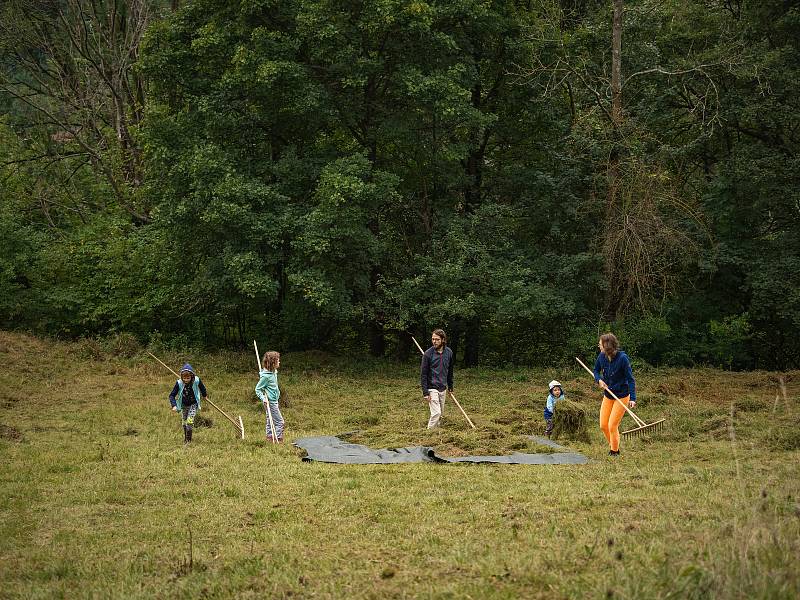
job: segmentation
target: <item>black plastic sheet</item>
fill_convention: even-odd
[[[373,449],[362,445],[349,443],[335,436],[319,436],[298,439],[294,442],[295,446],[306,451],[307,455],[302,459],[308,462],[313,461],[342,464],[392,464],[430,462],[441,463],[484,463],[540,465],[545,464],[587,464],[588,458],[548,439],[537,436],[527,436],[540,444],[553,448],[557,452],[532,454],[522,453],[500,456],[481,456],[447,457],[438,456],[432,448],[419,446],[399,448]]]

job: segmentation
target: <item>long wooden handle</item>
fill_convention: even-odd
[[[448,392],[464,416],[467,421],[474,430],[475,426],[461,406],[452,392]]]
[[[257,362],[257,370],[260,374],[261,366],[261,361],[260,356],[257,345],[256,340],[253,340],[254,348],[256,356]]]
[[[645,425],[645,422],[643,421],[630,410],[628,406],[619,399],[609,387],[604,388],[609,392],[616,401],[620,403],[623,407],[639,426]],[[594,374],[579,358],[575,357],[579,363],[592,377],[594,380]]]
[[[226,413],[217,406],[206,395],[206,399],[211,405],[213,407],[226,417],[235,427],[241,431],[242,429],[239,424]],[[150,352],[148,354],[167,369],[172,373],[180,380],[180,375],[173,370],[167,365]]]
[[[229,420],[237,429],[241,430],[239,423],[232,418],[215,404],[211,400],[207,395],[205,400],[209,402],[211,405],[213,407]]]
[[[272,417],[270,408],[267,402],[266,409],[268,420],[270,427],[273,443],[277,443],[277,438],[273,420]],[[257,362],[257,369],[260,375],[261,365],[261,361],[260,356],[257,345],[256,340],[253,340],[254,346]]]
[[[175,375],[176,378],[180,379],[180,375],[173,370],[167,365],[150,352],[147,353],[168,370]]]
[[[471,420],[455,397],[452,392],[448,392],[465,418],[469,424],[472,428],[476,428]],[[424,351],[418,343],[414,336],[411,336],[415,344],[418,348],[420,352],[424,355]]]

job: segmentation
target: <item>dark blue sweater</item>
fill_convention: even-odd
[[[445,346],[441,354],[431,347],[425,352],[422,358],[420,378],[423,396],[428,396],[428,389],[435,389],[439,391],[449,390],[453,390],[453,354],[449,347]]]
[[[603,380],[617,397],[621,399],[629,395],[631,400],[636,401],[635,381],[633,376],[629,358],[626,353],[622,351],[618,351],[613,360],[609,361],[605,353],[600,353],[597,358],[594,368],[594,374],[596,382],[602,378]],[[613,399],[613,396],[605,389],[604,394],[606,398]]]

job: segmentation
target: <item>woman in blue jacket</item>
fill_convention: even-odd
[[[623,404],[627,404],[630,408],[634,408],[636,404],[635,382],[629,358],[625,352],[619,350],[619,342],[613,333],[604,333],[600,338],[598,343],[599,353],[594,368],[595,381],[605,391],[600,413],[600,427],[609,444],[611,456],[619,455],[620,435],[618,428],[625,411]],[[610,392],[614,393],[621,402],[616,401]]]

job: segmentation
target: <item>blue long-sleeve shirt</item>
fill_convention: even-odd
[[[613,360],[609,361],[605,353],[600,353],[597,358],[594,368],[594,376],[597,383],[601,378],[616,396],[621,399],[629,395],[631,400],[636,401],[635,379],[633,375],[629,358],[626,353],[622,351],[618,351]],[[613,396],[606,390],[603,391],[606,398],[613,399]]]
[[[564,392],[557,398],[551,394],[549,394],[547,399],[545,409],[545,413],[553,414],[555,410],[555,404],[560,401],[564,399]]]
[[[556,403],[564,399],[564,392],[557,398],[550,394],[549,394],[547,399],[545,408],[543,412],[545,420],[548,420],[553,418]]]
[[[445,345],[441,353],[437,352],[434,347],[430,347],[424,354],[421,362],[420,379],[423,396],[428,396],[430,389],[435,389],[439,391],[449,390],[453,390],[453,363],[454,363],[452,350]]]

